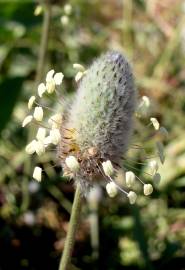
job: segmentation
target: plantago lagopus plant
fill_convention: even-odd
[[[66,241],[69,243],[74,235],[74,224],[77,217],[74,213],[77,211],[77,203],[80,199],[81,195],[86,195],[94,185],[105,183],[107,192],[110,197],[115,197],[119,191],[125,194],[131,204],[134,204],[137,198],[136,192],[133,189],[137,180],[143,184],[143,193],[147,196],[153,192],[153,187],[151,183],[145,183],[132,171],[126,170],[124,164],[125,154],[128,148],[134,124],[133,120],[134,112],[139,119],[145,114],[150,106],[150,101],[148,97],[143,96],[138,104],[136,104],[137,96],[132,71],[130,65],[124,56],[117,52],[111,51],[103,55],[94,61],[92,65],[87,70],[79,64],[74,64],[73,67],[78,71],[76,75],[75,79],[79,84],[78,89],[71,104],[63,107],[63,114],[59,112],[51,116],[48,121],[49,126],[43,125],[43,120],[45,112],[40,104],[37,100],[46,94],[50,95],[56,92],[58,97],[58,92],[64,76],[61,72],[57,73],[52,70],[47,73],[46,82],[42,83],[38,86],[38,97],[33,96],[29,99],[28,106],[30,111],[35,104],[34,112],[26,117],[23,122],[23,127],[32,122],[41,125],[34,140],[27,145],[26,150],[27,154],[32,154],[36,152],[40,157],[50,145],[57,145],[57,156],[62,166],[64,175],[74,179],[78,190],[74,203],[76,207],[72,212],[71,223],[73,224],[69,230],[69,236]],[[157,172],[158,168],[158,164],[156,160],[149,161],[149,168],[150,172],[146,173],[156,182],[160,180],[160,176]],[[149,125],[153,125],[154,129],[164,138],[168,135],[166,129],[160,126],[156,118],[151,117]],[[121,167],[125,172],[125,180],[127,188],[132,188],[128,191],[117,183],[116,176]],[[161,141],[157,141],[157,152],[162,163],[164,162],[163,145]],[[38,166],[34,168],[33,178],[41,182],[42,174],[42,169]],[[64,257],[68,258],[71,251],[69,247],[64,250]],[[64,260],[61,264],[60,270],[65,268],[68,263],[68,259]]]
[[[28,109],[31,110],[35,104],[34,113],[25,117],[22,125],[23,127],[32,122],[42,125],[37,131],[36,139],[29,143],[26,148],[26,153],[31,154],[36,152],[39,156],[44,153],[46,148],[50,145],[57,145],[57,156],[61,163],[63,169],[64,175],[75,179],[75,181],[80,183],[82,192],[84,194],[88,193],[90,187],[104,179],[108,185],[110,182],[116,185],[116,188],[122,191],[128,196],[129,193],[120,188],[113,178],[119,168],[124,168],[123,158],[128,148],[133,126],[133,116],[135,111],[139,118],[144,114],[150,105],[150,99],[144,95],[138,105],[136,105],[137,96],[132,71],[130,65],[124,56],[117,52],[112,51],[102,55],[101,57],[95,60],[88,70],[85,70],[83,66],[79,64],[72,65],[78,72],[75,78],[79,83],[78,89],[71,104],[66,106],[62,109],[64,113],[59,112],[49,117],[47,128],[42,122],[44,115],[44,108],[37,100],[47,93],[49,95],[58,92],[64,76],[62,72],[56,73],[52,69],[47,73],[46,82],[38,85],[38,96],[31,96],[28,103]],[[124,173],[127,187],[132,187],[138,178],[131,170]],[[156,131],[158,131],[163,137],[167,137],[167,132],[165,128],[160,126],[156,118],[151,117],[150,121]],[[156,143],[160,160],[164,163],[163,145],[160,141]],[[158,165],[156,160],[153,160],[148,164],[152,171],[152,175],[156,176]],[[37,166],[33,176],[41,173]],[[143,190],[146,190],[149,186],[145,185]],[[46,130],[50,129],[48,137]],[[150,192],[153,189],[150,184],[150,188]],[[40,174],[38,178],[36,180],[41,179]],[[143,192],[148,195],[149,192]]]

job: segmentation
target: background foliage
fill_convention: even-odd
[[[184,119],[185,107],[185,71],[184,67],[185,55],[185,2],[181,0],[147,0],[87,0],[71,0],[72,10],[68,25],[62,25],[60,19],[64,12],[63,8],[65,3],[61,1],[52,1],[52,18],[49,37],[48,50],[45,67],[45,72],[52,68],[65,73],[65,83],[61,90],[70,95],[76,88],[72,64],[76,62],[87,66],[96,56],[109,49],[115,49],[126,53],[132,63],[139,95],[148,95],[152,100],[152,112],[169,131],[169,138],[165,146],[166,160],[165,165],[160,168],[162,179],[161,184],[150,198],[140,197],[137,206],[130,207],[122,195],[113,200],[107,197],[103,191],[98,209],[99,227],[99,260],[94,259],[97,255],[97,251],[93,250],[90,229],[91,206],[87,201],[84,205],[83,218],[77,236],[77,240],[73,256],[74,269],[168,269],[183,270],[185,263],[185,153]],[[39,161],[45,171],[45,176],[41,185],[31,180],[31,173],[36,160],[30,160],[25,153],[24,148],[29,139],[29,131],[21,129],[21,123],[27,112],[27,100],[35,91],[34,83],[42,26],[43,15],[35,16],[34,11],[38,3],[31,1],[4,1],[0,0],[0,152],[0,269],[4,270],[13,269],[57,269],[67,229],[73,195],[73,185],[65,181],[62,177],[60,166],[52,167],[55,156],[54,152],[47,154]],[[146,125],[138,129],[137,141],[142,141],[146,139]],[[139,167],[140,173],[145,168]]]

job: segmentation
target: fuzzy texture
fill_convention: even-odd
[[[65,130],[68,130],[67,135],[63,128],[62,133],[64,139],[68,138],[67,147],[61,142],[60,153],[62,157],[66,157],[66,152],[72,152],[72,154],[76,156],[81,163],[84,171],[88,170],[93,175],[97,169],[97,165],[101,165],[101,161],[111,160],[112,163],[116,165],[120,165],[121,159],[128,147],[128,143],[132,129],[132,117],[135,107],[136,92],[135,90],[132,72],[129,64],[125,57],[117,52],[109,52],[94,61],[80,82],[79,88],[76,94],[65,121]],[[96,168],[93,168],[92,164],[96,164]],[[84,172],[84,176],[87,177],[87,176]]]

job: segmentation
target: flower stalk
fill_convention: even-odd
[[[39,57],[37,67],[36,77],[35,82],[36,80],[36,85],[38,85],[42,79],[43,75],[45,61],[48,45],[49,30],[50,26],[51,16],[51,8],[50,1],[46,1],[44,8],[44,15],[42,29],[41,41],[39,51]]]
[[[75,238],[75,236],[77,228],[79,221],[81,210],[81,204],[82,200],[81,187],[80,183],[78,183],[76,188],[75,195],[73,203],[71,215],[69,224],[69,228],[67,233],[67,237],[66,238],[63,252],[60,263],[59,268],[59,270],[67,270],[70,263],[71,255],[73,249]]]

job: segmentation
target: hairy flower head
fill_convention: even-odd
[[[38,87],[38,94],[30,98],[28,104],[29,111],[33,110],[33,113],[26,116],[22,124],[23,127],[31,123],[42,126],[38,130],[35,139],[30,142],[26,147],[27,154],[36,154],[40,156],[44,154],[46,149],[57,146],[57,154],[63,169],[64,176],[68,176],[81,184],[81,188],[85,195],[89,191],[89,187],[98,186],[100,181],[106,182],[106,190],[109,196],[114,197],[120,191],[126,195],[130,203],[134,204],[137,198],[135,191],[137,186],[136,181],[140,181],[143,186],[143,192],[146,197],[153,192],[153,184],[147,184],[137,176],[133,162],[129,165],[129,160],[126,156],[133,127],[133,118],[136,106],[136,92],[131,68],[126,58],[118,52],[108,52],[95,60],[91,66],[87,69],[80,64],[74,63],[73,68],[78,71],[75,77],[78,87],[71,104],[63,104],[63,114],[48,107],[41,104],[38,100],[43,99],[43,95],[49,95],[58,94],[64,76],[62,72],[55,73],[55,69],[51,69],[46,75],[45,82],[41,82]],[[167,137],[168,133],[166,129],[160,125],[156,118],[151,117],[150,120],[154,128],[153,134],[158,138],[155,144],[161,163],[165,160],[163,142]],[[155,186],[160,180],[160,174],[157,172],[158,168],[158,163],[154,158],[151,162],[147,162],[149,171],[144,174],[150,175]],[[143,96],[135,114],[141,121],[143,116],[147,116],[147,111],[150,106],[150,101],[147,96]],[[134,191],[127,191],[119,185],[114,178],[118,176],[120,168],[124,169],[125,189],[132,188]],[[33,177],[36,181],[41,181],[42,168],[36,166]],[[135,147],[144,150],[144,148],[136,143]],[[45,109],[55,113],[49,116]],[[144,164],[142,161],[137,164]],[[56,100],[61,104],[60,100]]]
[[[59,153],[61,157],[62,165],[64,165],[65,157],[71,152],[78,160],[81,165],[81,169],[78,175],[85,181],[90,182],[101,173],[102,162],[109,160],[116,166],[119,166],[123,153],[127,150],[129,138],[132,128],[132,118],[135,107],[135,90],[131,68],[126,58],[117,52],[108,52],[96,60],[90,67],[82,78],[73,103],[67,113],[64,128],[67,130],[62,130],[63,138],[66,139],[65,143],[61,142]]]

